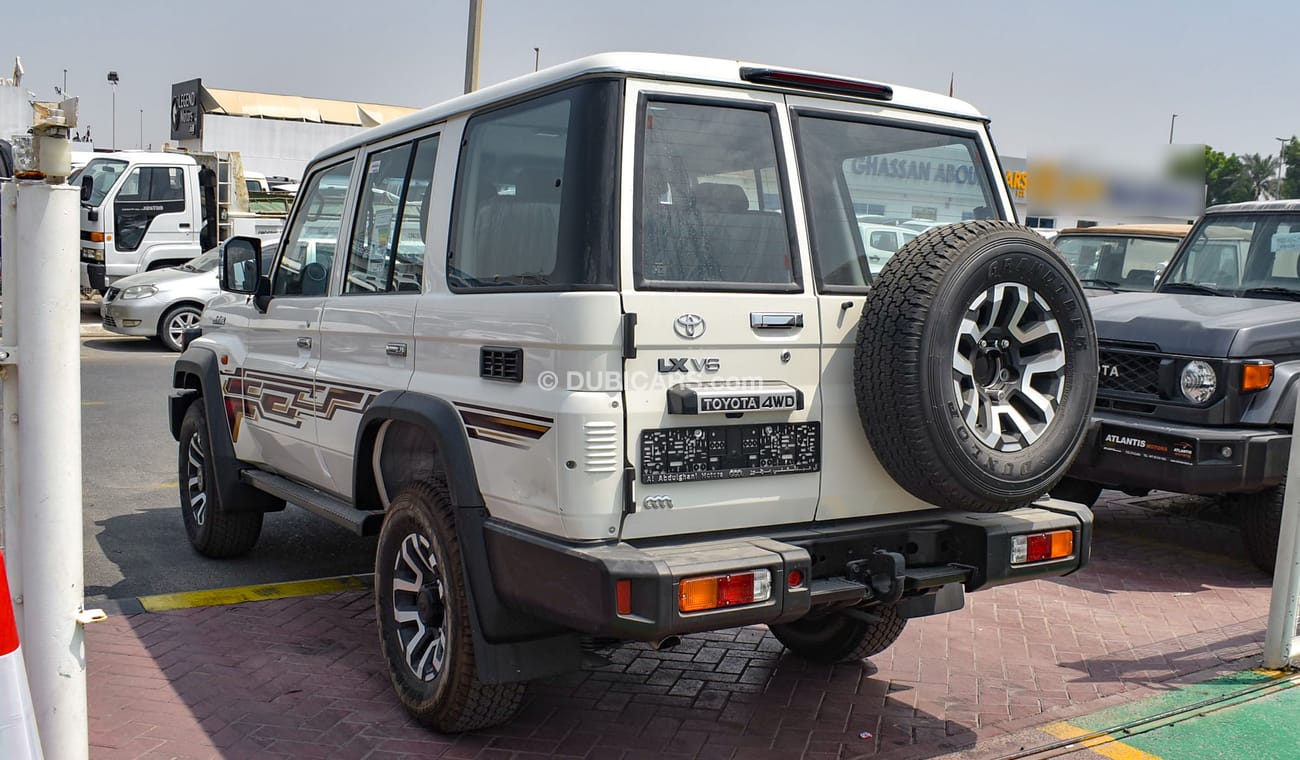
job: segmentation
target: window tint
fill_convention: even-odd
[[[799,116],[797,130],[815,262],[823,287],[863,289],[885,260],[862,234],[878,224],[919,232],[935,224],[1000,216],[990,187],[987,163],[976,141],[972,136],[927,131],[920,128],[855,121],[806,114]]]
[[[525,103],[475,116],[468,121],[458,169],[452,242],[448,255],[447,278],[452,290],[487,288],[514,289],[612,287],[614,279],[613,205],[615,194],[615,150],[618,140],[617,115],[618,89],[615,83],[600,81],[573,87]]]
[[[637,286],[682,289],[735,289],[791,290],[799,288],[790,252],[790,235],[783,209],[783,192],[772,118],[770,110],[651,100],[645,103],[641,127],[637,206]]]
[[[327,292],[332,263],[339,234],[353,162],[350,160],[315,174],[303,189],[291,227],[283,237],[282,253],[273,276],[272,292],[276,295],[323,295]]]
[[[434,137],[380,152],[369,158],[357,215],[353,225],[344,293],[367,293],[401,291],[421,291],[429,194],[438,140]]]
[[[137,167],[128,175],[118,196],[122,201],[164,201],[184,199],[184,182],[182,169],[178,167]]]

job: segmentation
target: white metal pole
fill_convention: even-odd
[[[88,737],[84,634],[80,619],[84,602],[82,512],[81,401],[79,338],[79,193],[73,186],[42,181],[19,181],[16,249],[23,258],[18,342],[22,384],[18,401],[18,449],[26,453],[19,461],[22,560],[25,606],[24,626],[21,635],[39,731],[47,758],[77,760],[88,757]]]
[[[16,620],[20,631],[23,625],[20,514],[17,432],[18,394],[18,369],[16,365],[0,367],[0,414],[4,415],[0,423],[0,475],[3,479],[3,538],[11,599]],[[0,236],[0,279],[3,296],[0,318],[0,345],[13,348],[17,343],[18,309],[19,293],[17,272],[19,260],[16,245],[4,245]],[[11,230],[9,240],[16,240],[18,186],[14,181],[0,183],[0,230]]]
[[[1300,610],[1300,443],[1295,442],[1291,445],[1283,509],[1264,652],[1264,664],[1266,668],[1278,669],[1286,667],[1294,656],[1297,625],[1297,615]],[[1300,425],[1300,404],[1297,403],[1295,424]]]

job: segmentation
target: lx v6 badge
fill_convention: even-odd
[[[658,373],[666,373],[679,372],[686,373],[692,371],[707,373],[717,373],[720,369],[720,359],[714,358],[695,359],[687,357],[670,357],[657,359]]]

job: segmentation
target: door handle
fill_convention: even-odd
[[[190,229],[191,225],[192,224],[183,222],[178,224],[179,228],[186,229]]]
[[[802,313],[779,312],[751,312],[751,329],[791,329],[805,326]]]
[[[401,357],[407,356],[407,345],[404,343],[388,343],[386,347],[386,354],[390,356]]]
[[[297,347],[303,349],[310,349],[312,345],[312,339],[309,337],[298,337],[296,341]]]

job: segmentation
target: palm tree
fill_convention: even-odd
[[[1252,197],[1258,199],[1266,193],[1271,197],[1278,197],[1277,177],[1278,158],[1274,156],[1263,157],[1258,154],[1247,154],[1240,157],[1242,168],[1242,178],[1245,185],[1250,189]]]

